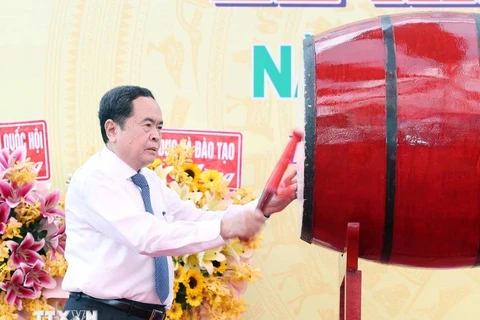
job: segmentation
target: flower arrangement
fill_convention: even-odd
[[[40,164],[31,162],[26,156],[26,149],[22,146],[10,153],[7,148],[0,150],[0,316],[1,320],[21,319],[36,319],[33,313],[39,310],[55,310],[48,303],[45,292],[58,286],[56,278],[63,278],[66,272],[67,264],[63,256],[65,244],[64,206],[60,200],[60,192],[56,190],[49,192],[48,187],[37,180]]]
[[[190,255],[173,257],[175,267],[174,296],[172,307],[167,313],[167,319],[172,320],[195,319],[233,319],[237,318],[246,311],[247,305],[242,296],[247,284],[260,276],[259,272],[253,268],[250,263],[253,252],[259,245],[261,236],[257,237],[248,243],[232,240],[222,247]],[[191,201],[199,208],[211,211],[225,210],[230,204],[244,204],[256,199],[249,188],[242,187],[237,190],[230,190],[228,181],[224,181],[223,176],[219,171],[211,168],[203,171],[192,159],[194,148],[187,144],[186,140],[182,140],[179,144],[167,150],[168,155],[163,160],[157,159],[148,167],[157,173],[160,178],[164,179],[167,185],[178,193],[181,199]]]

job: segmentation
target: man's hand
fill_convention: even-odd
[[[277,190],[276,194],[272,197],[270,201],[264,210],[264,214],[267,216],[281,211],[285,209],[293,200],[297,198],[297,173],[295,169],[288,170],[288,168],[282,179]]]
[[[252,238],[260,231],[266,220],[263,214],[260,210],[245,210],[239,214],[232,216],[228,217],[224,217],[221,222],[221,230],[220,234],[224,240],[226,240],[234,238],[238,238],[243,241],[247,241]]]

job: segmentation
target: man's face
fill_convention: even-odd
[[[118,124],[112,122],[106,125],[107,134],[111,131],[113,136],[108,135],[112,146],[112,151],[135,170],[139,170],[155,160],[160,145],[161,131],[163,124],[162,114],[160,108],[154,99],[147,97],[139,97],[133,101],[133,114],[126,121],[122,130]],[[112,125],[115,126],[112,130],[107,129]]]

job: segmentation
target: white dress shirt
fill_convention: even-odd
[[[220,235],[220,224],[224,214],[236,214],[247,207],[255,208],[257,200],[244,206],[232,205],[225,211],[219,212],[204,211],[197,209],[191,201],[184,201],[152,171],[146,168],[140,170],[149,183],[152,206],[155,214],[151,214],[145,210],[140,190],[130,179],[136,172],[106,147],[101,152],[94,155],[80,168],[73,175],[66,194],[66,232],[67,236],[65,257],[69,265],[61,287],[68,292],[81,292],[100,299],[127,299],[145,303],[162,304],[170,308],[173,297],[173,264],[170,256],[174,256],[195,253],[224,245],[225,241]],[[161,301],[155,291],[154,270],[154,256],[168,256],[170,283],[170,293],[166,301]]]

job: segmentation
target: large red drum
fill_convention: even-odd
[[[472,13],[425,12],[384,16],[340,27],[304,40],[305,96],[304,116],[305,144],[301,166],[303,208],[301,240],[344,253],[347,223],[360,222],[360,258],[388,264],[434,268],[448,268],[476,266],[480,263],[480,72],[479,36],[480,16]]]

